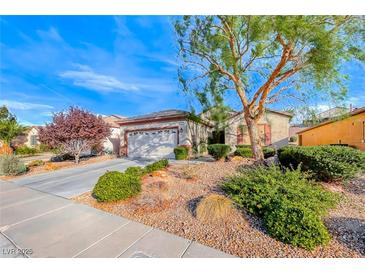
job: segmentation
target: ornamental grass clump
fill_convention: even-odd
[[[23,173],[27,171],[27,169],[23,162],[17,157],[14,155],[10,155],[4,154],[0,156],[0,175],[18,175]]]
[[[291,170],[287,169],[283,170],[276,166],[264,167],[260,166],[255,168],[251,168],[241,169],[240,174],[232,178],[222,185],[222,189],[228,194],[237,205],[245,209],[249,212],[257,215],[263,218],[264,224],[268,233],[275,238],[289,244],[311,250],[319,245],[328,243],[330,236],[322,220],[327,213],[329,209],[335,206],[339,200],[339,196],[326,190],[321,186],[308,178],[309,174],[301,172],[300,166],[295,170]]]
[[[204,222],[208,222],[226,219],[230,214],[233,208],[232,205],[232,201],[226,197],[222,195],[215,194],[211,194],[200,201],[196,209],[196,215],[197,219]]]

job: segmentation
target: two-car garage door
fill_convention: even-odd
[[[178,128],[170,128],[168,129],[163,129],[132,131],[127,132],[127,149],[128,157],[133,158],[174,158],[173,150],[177,146],[178,142]]]

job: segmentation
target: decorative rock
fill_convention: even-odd
[[[153,171],[150,175],[153,177],[157,177],[166,178],[167,176],[167,172],[165,171],[160,170],[158,171]]]

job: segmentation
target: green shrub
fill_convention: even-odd
[[[139,177],[141,177],[146,174],[146,170],[142,167],[136,166],[131,166],[133,167],[128,167],[125,171],[126,174],[133,175]]]
[[[28,167],[30,167],[41,166],[45,164],[46,163],[42,160],[35,160],[31,161],[29,164],[28,162]]]
[[[184,160],[188,158],[188,156],[189,152],[187,147],[183,146],[179,146],[174,148],[175,159],[178,160]]]
[[[267,158],[275,156],[275,149],[271,147],[266,146],[268,147],[263,147],[263,150],[264,158]]]
[[[274,205],[272,210],[266,212],[264,219],[265,225],[269,234],[285,243],[311,250],[317,246],[322,244],[324,245],[328,243],[330,239],[329,233],[318,215],[302,205],[293,203],[286,200],[282,200]]]
[[[106,202],[123,200],[129,198],[138,194],[141,190],[141,184],[140,177],[131,174],[118,172],[119,171],[109,171],[102,175],[99,179],[92,192],[93,196],[100,202]]]
[[[238,147],[234,153],[234,155],[243,157],[248,158],[252,158],[253,156],[252,149],[249,147]]]
[[[164,168],[168,166],[168,161],[167,159],[164,159],[160,160],[146,166],[145,169],[147,173],[151,173],[151,172],[159,170]]]
[[[338,200],[338,195],[331,193],[308,179],[308,174],[300,171],[300,168],[293,170],[286,169],[284,172],[277,166],[272,166],[268,167],[260,167],[242,170],[240,174],[232,178],[222,185],[222,189],[235,201],[238,206],[245,208],[248,212],[256,214],[262,217],[268,233],[281,241],[312,250],[316,245],[328,243],[328,233],[321,220],[328,210],[336,205]]]
[[[14,155],[1,155],[0,158],[0,175],[17,175],[26,172],[27,169],[23,162],[20,161],[19,158]]]
[[[201,153],[202,154],[207,152],[207,144],[203,142],[199,144],[199,153]]]
[[[296,168],[300,163],[303,170],[311,172],[314,179],[326,181],[335,181],[351,179],[361,172],[365,170],[365,153],[359,150],[353,148],[342,146],[310,146],[300,147],[289,146],[282,148],[278,151],[279,161],[283,166]]]
[[[289,139],[290,142],[297,142],[297,136],[293,135],[295,136],[291,136]]]
[[[207,150],[208,148],[208,153],[212,156],[217,160],[221,159],[227,156],[229,153],[231,149],[229,145],[221,144],[210,144],[212,145],[208,145]]]
[[[238,156],[252,158],[253,156],[251,145],[236,145],[237,148],[234,154]],[[275,149],[271,147],[263,147],[262,150],[263,150],[264,158],[268,158],[274,156],[275,154]]]
[[[15,153],[18,155],[33,155],[37,153],[37,149],[36,148],[32,148],[24,145],[22,146],[20,146],[15,149]]]

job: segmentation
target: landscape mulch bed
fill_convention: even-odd
[[[233,175],[239,166],[253,164],[249,159],[240,161],[218,162],[186,165],[176,164],[170,165],[166,170],[161,172],[156,176],[146,175],[142,181],[142,192],[136,197],[121,202],[105,203],[99,203],[92,197],[90,193],[86,193],[73,200],[152,226],[201,243],[234,255],[242,257],[364,257],[365,191],[365,177],[344,186],[337,186],[331,191],[341,191],[345,199],[336,209],[332,211],[325,221],[333,237],[330,243],[324,247],[318,247],[313,251],[309,251],[286,244],[271,238],[265,231],[259,218],[248,214],[241,210],[234,209],[230,217],[219,222],[204,223],[195,218],[195,208],[200,199],[211,193],[220,192],[219,185],[225,177]]]

